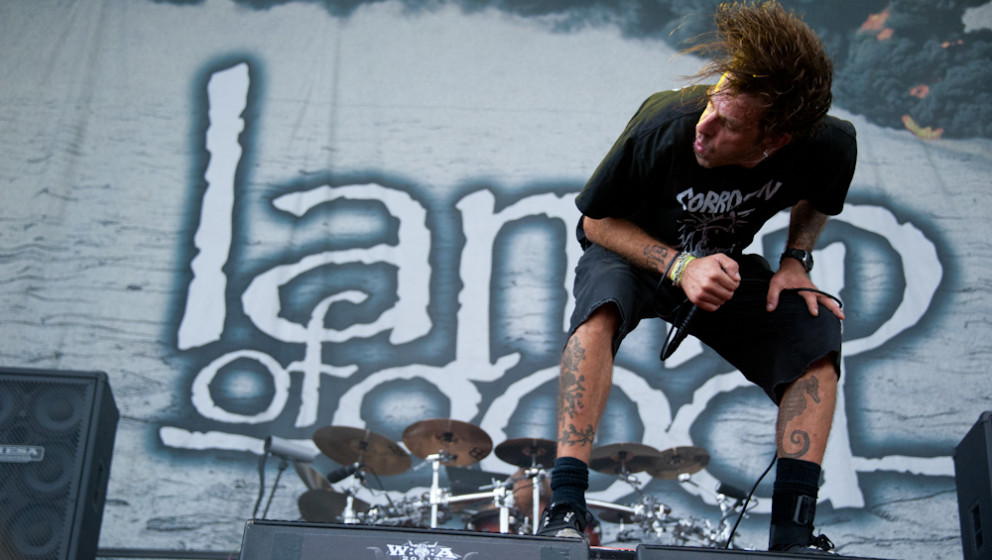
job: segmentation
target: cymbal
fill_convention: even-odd
[[[314,489],[303,493],[298,499],[298,507],[303,518],[308,522],[321,523],[334,523],[339,521],[344,512],[347,505],[347,495],[328,489]],[[367,512],[371,505],[357,498],[353,498],[353,512]]]
[[[508,464],[524,468],[528,468],[536,464],[541,464],[545,466],[551,466],[556,458],[557,450],[557,443],[550,440],[535,438],[518,438],[505,441],[495,448],[495,455]]]
[[[293,461],[294,468],[308,490],[323,489],[331,489],[331,484],[325,476],[321,474],[308,464],[300,461]]]
[[[701,447],[681,446],[664,450],[651,467],[646,470],[652,477],[662,479],[677,479],[680,474],[693,474],[703,469],[709,462],[710,457],[707,451]]]
[[[606,445],[593,449],[590,458],[589,468],[598,472],[609,474],[619,474],[623,468],[632,473],[642,472],[654,465],[656,460],[660,457],[660,452],[649,446],[638,443],[618,443]]]
[[[405,428],[402,438],[404,443],[411,453],[423,459],[443,451],[449,455],[449,460],[440,463],[452,466],[467,466],[476,463],[489,455],[493,447],[492,439],[480,428],[469,423],[447,418],[421,420]]]
[[[358,463],[362,465],[362,470],[379,475],[393,475],[402,473],[410,468],[412,461],[408,454],[397,444],[385,437],[367,429],[339,426],[328,426],[316,430],[312,438],[321,452],[338,463],[344,465]]]

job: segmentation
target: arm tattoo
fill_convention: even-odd
[[[784,457],[795,458],[803,457],[810,450],[810,437],[808,433],[802,430],[794,430],[788,434],[788,441],[794,447],[799,447],[795,452],[785,452],[785,445],[787,426],[792,420],[803,414],[807,408],[806,395],[810,396],[815,403],[820,403],[819,390],[819,381],[813,376],[803,381],[796,381],[797,385],[780,404],[780,417],[777,438],[780,443]]]
[[[577,412],[583,408],[582,398],[586,389],[583,383],[586,379],[578,374],[579,364],[585,357],[585,351],[577,339],[573,337],[565,348],[562,359],[561,373],[559,383],[558,408],[560,421],[564,421],[566,415],[569,419],[574,418]]]
[[[667,264],[668,258],[671,251],[670,249],[664,246],[656,244],[652,244],[644,247],[643,254],[649,267],[659,270],[664,270]]]

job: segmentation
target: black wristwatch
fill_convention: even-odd
[[[804,250],[790,248],[785,250],[785,251],[780,258],[780,260],[787,258],[793,258],[798,260],[802,263],[807,274],[812,270],[814,263],[812,253]]]

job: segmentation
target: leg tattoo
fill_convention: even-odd
[[[780,404],[780,407],[777,438],[780,443],[784,457],[797,459],[802,457],[810,450],[810,437],[808,433],[802,430],[793,430],[788,435],[788,442],[799,449],[793,452],[785,452],[785,446],[787,425],[794,419],[800,416],[805,412],[807,407],[806,397],[807,393],[814,403],[820,403],[819,388],[819,382],[816,377],[811,376],[807,379],[795,382],[797,383]]]
[[[589,423],[584,429],[578,430],[574,424],[568,424],[567,428],[561,431],[558,442],[563,445],[575,446],[592,445],[595,434],[595,428]]]
[[[586,389],[583,383],[586,379],[578,374],[579,363],[585,358],[585,351],[577,340],[573,338],[569,343],[563,353],[558,401],[559,419],[562,424],[566,416],[571,419],[575,417],[576,413],[583,408],[582,398]]]
[[[584,408],[583,398],[585,394],[586,388],[583,384],[585,377],[578,374],[579,365],[585,358],[585,350],[576,338],[572,338],[563,352],[558,400],[559,428],[559,443],[563,445],[576,446],[591,445],[594,437],[595,429],[590,423],[583,428],[577,428],[575,424],[567,423],[567,419],[574,419],[579,412]]]

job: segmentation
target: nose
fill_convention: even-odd
[[[712,136],[715,132],[715,125],[717,121],[717,116],[715,111],[710,107],[708,107],[700,117],[697,123],[696,128],[697,133],[706,136]]]

